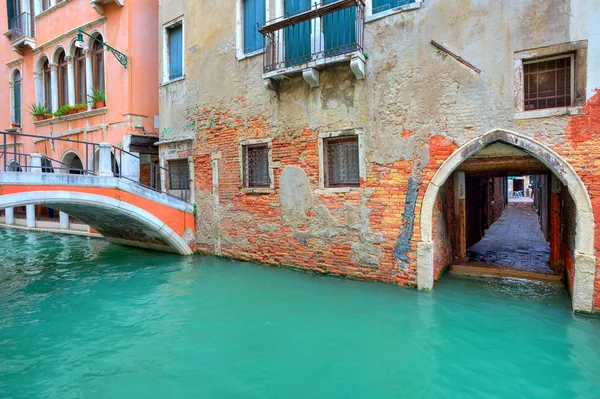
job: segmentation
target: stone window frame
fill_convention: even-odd
[[[185,62],[186,56],[186,45],[185,25],[184,14],[163,24],[162,31],[162,58],[163,56],[162,65],[162,71],[161,86],[163,86],[175,82],[185,80],[186,76],[186,66]],[[182,28],[182,75],[176,78],[170,79],[169,74],[170,69],[169,56],[169,30],[180,25]]]
[[[320,132],[318,139],[319,176],[319,189],[317,190],[317,194],[339,193],[345,193],[353,191],[357,191],[362,189],[362,182],[359,186],[337,187],[325,187],[325,155],[324,146],[327,139],[353,136],[357,136],[358,140],[359,162],[359,177],[360,181],[366,180],[366,169],[364,145],[364,133],[362,129],[346,129],[344,130],[325,132]]]
[[[238,149],[238,159],[240,175],[240,189],[243,194],[270,194],[275,192],[275,188],[274,169],[278,166],[274,164],[272,157],[272,138],[266,138],[264,139],[259,139],[243,140],[239,142]],[[254,145],[258,145],[260,144],[267,144],[268,148],[268,170],[270,183],[268,187],[244,187],[244,156],[243,154],[245,146]]]
[[[244,11],[243,6],[244,0],[236,0],[236,57],[238,61],[253,57],[264,53],[264,48],[252,52],[246,53],[244,51],[244,23],[243,19]],[[265,0],[265,18],[267,22],[270,20],[270,0]]]
[[[587,67],[587,52],[588,44],[587,40],[557,44],[533,49],[529,49],[515,52],[514,59],[514,94],[515,104],[514,108],[515,120],[540,118],[564,115],[577,115],[582,114],[586,99]],[[572,71],[574,78],[572,105],[566,107],[548,108],[528,111],[524,111],[524,63],[530,61],[541,60],[559,56],[565,56],[572,54],[574,57],[574,67]]]
[[[10,124],[16,123],[23,124],[23,79],[24,79],[22,70],[21,66],[12,68],[9,74],[10,102]],[[20,75],[21,86],[20,89],[21,90],[20,97],[20,111],[19,122],[17,122],[17,118],[15,113],[16,103],[15,95],[14,86],[16,82],[15,77],[17,73]]]
[[[395,7],[385,11],[373,13],[373,0],[366,0],[366,12],[365,23],[381,19],[396,14],[408,11],[419,9],[422,7],[423,0],[415,0],[408,4],[401,6]]]
[[[189,175],[189,185],[188,194],[190,199],[194,202],[195,194],[194,175],[195,171],[194,164],[194,160],[193,156],[182,157],[178,154],[175,153],[171,154],[165,153],[162,155],[159,154],[159,161],[158,165],[161,167],[160,174],[161,190],[166,193],[169,193],[177,195],[181,193],[182,190],[171,190],[170,187],[168,177],[166,174],[166,171],[169,167],[169,161],[176,161],[184,159],[187,159],[188,163]]]

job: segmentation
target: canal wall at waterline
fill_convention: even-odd
[[[553,260],[571,288],[574,309],[585,312],[600,311],[597,252],[600,248],[600,231],[594,222],[600,213],[600,174],[594,161],[600,157],[600,94],[594,90],[600,86],[598,9],[581,0],[523,1],[516,7],[506,0],[482,6],[466,0],[418,2],[383,13],[356,5],[356,26],[364,28],[354,47],[339,56],[327,58],[327,51],[311,53],[309,62],[289,61],[273,66],[272,60],[284,46],[270,45],[263,56],[243,53],[243,12],[233,0],[215,5],[208,1],[164,0],[160,7],[160,22],[166,26],[181,18],[187,44],[183,78],[164,82],[159,91],[161,140],[158,144],[162,163],[187,159],[194,179],[194,200],[197,206],[196,243],[199,252],[429,290],[451,264],[464,260],[468,235],[467,178],[474,175],[484,180],[521,172],[548,177],[549,238]],[[561,101],[550,104],[532,101],[529,83],[539,69],[561,70]],[[267,1],[266,16],[265,34],[287,27],[281,1]],[[314,26],[324,26],[320,11],[295,16]],[[492,209],[482,208],[488,215],[502,212],[497,201]],[[491,219],[482,217],[478,224],[482,229]],[[201,27],[184,21],[204,20]],[[203,17],[209,9],[215,11],[208,20]]]

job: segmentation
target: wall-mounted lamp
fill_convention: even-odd
[[[104,46],[107,50],[111,52],[124,67],[127,68],[128,61],[128,57],[124,54],[115,49],[96,37],[89,34],[85,32],[79,28],[75,44],[75,46],[82,49],[86,47],[83,37],[85,35],[93,39],[97,42]]]

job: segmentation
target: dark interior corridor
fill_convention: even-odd
[[[483,238],[467,249],[467,261],[476,262],[524,271],[551,274],[555,273],[548,265],[550,254],[550,248],[541,229],[537,212],[531,202],[509,202],[501,217],[486,230]]]

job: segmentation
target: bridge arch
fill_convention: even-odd
[[[434,277],[433,215],[435,202],[440,189],[461,163],[485,147],[495,142],[504,142],[522,149],[545,164],[561,181],[567,188],[576,205],[576,215],[577,231],[575,239],[574,270],[574,278],[572,304],[575,311],[589,312],[593,310],[594,281],[596,264],[594,234],[595,225],[591,201],[585,185],[572,167],[567,161],[551,149],[533,139],[511,131],[500,129],[496,129],[470,141],[459,148],[441,165],[428,185],[423,199],[420,220],[420,228],[421,238],[418,243],[417,264],[417,282],[419,289],[429,290],[433,287]]]
[[[119,244],[176,253],[183,255],[191,255],[192,251],[184,239],[177,234],[174,230],[152,214],[140,208],[120,200],[96,194],[55,190],[35,191],[0,195],[0,209],[30,205],[41,205],[67,213],[79,219],[101,233],[108,241]]]

